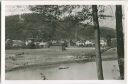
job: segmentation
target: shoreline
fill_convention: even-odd
[[[33,64],[22,66],[20,66],[8,69],[5,70],[5,73],[18,70],[23,69],[25,69],[33,67],[41,67],[39,66],[44,67],[49,67],[54,65],[63,64],[76,63],[82,63],[93,62],[96,60],[94,59],[89,60],[91,59],[79,59],[77,60],[71,60],[61,61],[53,62],[49,62],[42,64]],[[102,58],[102,61],[106,61],[117,60],[117,58]]]

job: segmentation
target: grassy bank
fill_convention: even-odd
[[[61,51],[61,48],[47,48],[45,49],[27,49],[11,50],[6,50],[6,71],[10,71],[18,68],[26,67],[31,66],[29,67],[34,66],[50,65],[52,64],[63,63],[78,62],[84,60],[82,59],[78,59],[76,60],[77,57],[80,56],[78,57],[87,56],[95,56],[95,52],[94,48],[67,48],[67,50],[65,51]],[[116,50],[117,49],[113,48],[107,51],[103,53],[102,52],[102,57],[103,59],[107,59],[109,60],[117,58]],[[84,59],[85,62],[89,61],[88,59]]]

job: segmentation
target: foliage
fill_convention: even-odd
[[[93,39],[94,37],[94,30],[92,25],[90,25],[92,17],[91,8],[90,6],[86,5],[65,5],[38,5],[34,6],[30,6],[30,10],[34,13],[25,14],[23,15],[7,16],[6,19],[6,38],[15,39],[19,39],[24,40],[28,38],[40,38],[44,40],[61,39]],[[113,38],[115,33],[114,30],[109,28],[101,27],[101,37],[106,37],[106,35],[112,35]],[[84,22],[87,21],[87,23]],[[110,32],[105,32],[108,31]],[[100,11],[102,12],[104,11]],[[99,13],[101,14],[103,13]]]

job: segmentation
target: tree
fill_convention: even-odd
[[[99,80],[103,80],[104,79],[103,76],[102,63],[101,55],[100,44],[100,35],[99,24],[98,19],[98,15],[97,11],[98,13],[97,6],[96,5],[92,5],[92,9],[93,19],[95,34],[95,44],[96,58],[97,72],[98,78]]]
[[[80,26],[78,26],[80,22],[85,21],[87,18],[88,20],[89,13],[90,15],[89,6],[85,6],[73,5],[45,5],[41,6],[43,5],[40,5],[36,6],[30,6],[30,10],[34,13],[38,13],[39,14],[43,17],[42,19],[49,21],[51,23],[51,27],[52,31],[51,32],[52,38],[56,38],[56,36],[58,36],[56,32],[57,31],[62,32],[60,33],[64,34],[63,36],[65,36],[65,32],[65,31],[61,29],[66,29],[64,25],[60,25],[67,20],[66,24],[66,26],[68,22],[70,22],[72,23],[68,25],[69,30],[70,29],[72,28],[72,32],[74,33],[74,38],[77,39],[78,37],[77,38],[78,34],[78,27]],[[77,9],[81,10],[77,12],[75,12],[73,11]]]
[[[116,29],[117,33],[116,31],[117,35],[117,50],[118,58],[118,62],[119,66],[120,74],[121,79],[124,79],[124,40],[123,31],[122,18],[122,6],[120,5],[116,5],[116,15],[115,13],[116,17]]]

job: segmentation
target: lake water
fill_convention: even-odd
[[[53,65],[45,67],[42,66],[27,68],[19,70],[12,71],[8,72],[6,72],[6,79],[9,80],[42,80],[42,74],[46,76],[45,77],[49,80],[97,80],[97,78],[96,63],[94,62],[89,62],[87,63],[75,63],[65,64],[61,64]],[[118,65],[117,61],[103,61],[103,67],[104,79],[107,80],[113,80],[113,79],[115,80],[119,78],[119,72]]]

